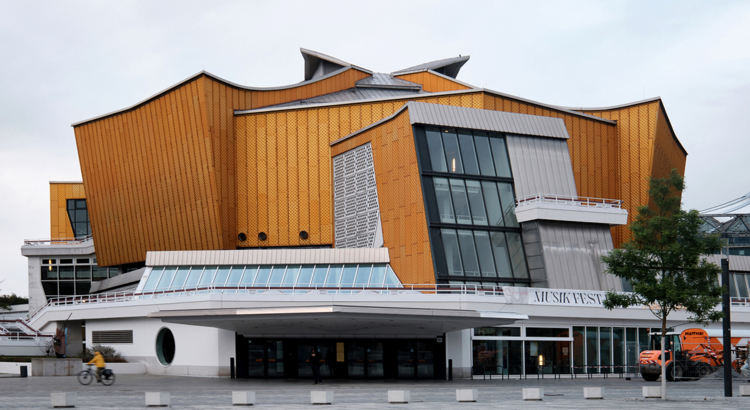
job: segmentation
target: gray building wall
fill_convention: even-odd
[[[42,257],[36,256],[28,256],[28,286],[29,308],[29,315],[33,314],[46,304],[47,300],[41,282],[41,261]]]
[[[576,196],[577,194],[571,161],[566,139],[508,135],[506,139],[515,188],[516,197],[520,199],[530,195],[543,193],[548,194],[571,196]]]

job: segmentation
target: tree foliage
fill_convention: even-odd
[[[16,295],[13,293],[9,295],[0,295],[0,310],[10,310],[10,306],[15,305],[24,304],[28,304],[28,298],[24,298]]]
[[[638,207],[636,220],[630,225],[631,239],[619,249],[615,249],[601,259],[607,266],[607,272],[629,281],[632,286],[632,294],[609,292],[603,304],[609,309],[641,305],[649,306],[653,314],[662,321],[664,331],[668,315],[678,309],[684,309],[690,314],[689,321],[704,324],[718,320],[724,315],[714,307],[721,302],[722,289],[717,280],[721,268],[705,260],[705,255],[715,253],[722,245],[717,235],[705,235],[700,232],[702,221],[697,210],[685,211],[681,209],[680,193],[685,189],[684,178],[673,169],[668,177],[651,179],[649,193],[651,205]]]

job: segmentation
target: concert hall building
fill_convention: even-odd
[[[612,107],[578,108],[554,106],[467,84],[456,77],[470,56],[448,58],[382,74],[318,52],[302,49],[304,82],[266,89],[240,85],[202,71],[127,108],[73,124],[83,182],[50,182],[51,239],[27,240],[21,249],[29,263],[30,325],[47,332],[64,326],[69,355],[94,344],[110,345],[153,374],[228,376],[233,365],[238,377],[310,377],[309,354],[313,348],[323,355],[323,376],[339,378],[391,378],[446,379],[450,365],[455,378],[485,373],[506,374],[625,372],[646,345],[649,329],[659,324],[646,307],[607,311],[600,303],[607,290],[628,291],[627,284],[606,273],[599,257],[625,241],[637,206],[648,204],[648,178],[664,176],[673,168],[684,174],[687,153],[676,136],[660,97]],[[750,258],[732,255],[733,278],[747,297]],[[750,323],[750,305],[742,298],[733,314],[739,328]],[[670,325],[683,326],[687,317],[679,312],[670,317]]]

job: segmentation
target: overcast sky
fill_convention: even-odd
[[[203,69],[231,81],[252,86],[279,86],[303,80],[303,61],[298,47],[310,48],[378,72],[389,72],[428,61],[459,55],[472,55],[457,78],[472,84],[550,104],[593,107],[615,105],[661,95],[676,134],[689,153],[686,174],[688,188],[683,197],[685,208],[704,209],[750,192],[746,162],[750,148],[747,117],[750,110],[750,2],[632,1],[486,1],[260,1],[0,1],[0,189],[2,205],[0,219],[0,292],[27,295],[27,260],[19,252],[25,238],[49,238],[49,181],[81,181],[72,123],[129,106]]]

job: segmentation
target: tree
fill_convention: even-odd
[[[10,295],[0,295],[0,310],[10,310],[10,306],[14,305],[23,304],[28,304],[28,298],[19,297],[13,293]]]
[[[721,302],[723,289],[718,283],[719,267],[706,261],[705,256],[720,251],[721,242],[718,236],[703,235],[699,230],[702,224],[697,210],[685,211],[681,209],[681,194],[685,187],[684,178],[673,169],[668,177],[650,179],[649,186],[650,205],[638,207],[636,219],[630,224],[631,238],[619,249],[615,249],[601,258],[607,267],[607,272],[630,282],[633,293],[608,292],[603,304],[607,309],[622,308],[639,305],[648,307],[661,322],[662,398],[666,400],[665,341],[667,334],[667,317],[674,310],[685,310],[690,314],[689,321],[702,324],[718,321],[724,314],[715,307]]]

